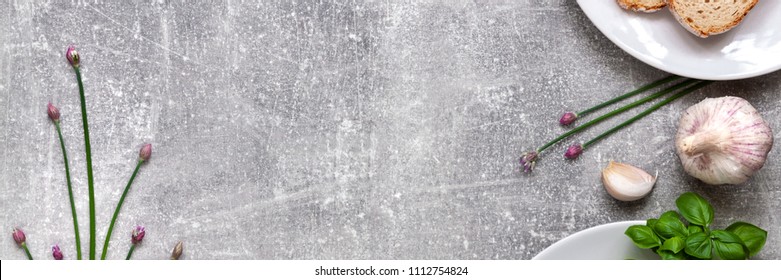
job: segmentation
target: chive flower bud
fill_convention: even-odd
[[[583,152],[583,148],[582,145],[578,144],[573,144],[566,150],[565,155],[564,153],[565,158],[573,160],[578,158],[581,153]]]
[[[79,67],[80,57],[78,53],[73,45],[70,45],[67,50],[66,53],[66,57],[72,67]]]
[[[52,245],[52,255],[55,260],[63,260],[63,255],[58,245],[54,245],[53,247]]]
[[[538,157],[538,153],[535,151],[534,151],[523,154],[520,159],[520,163],[523,167],[524,168],[524,172],[531,172],[534,168],[536,164],[536,161]]]
[[[54,122],[59,122],[60,117],[60,113],[58,108],[54,106],[50,103],[48,103],[47,108],[47,113],[50,119]]]
[[[24,233],[21,229],[17,228],[14,228],[12,234],[14,241],[20,246],[24,246],[26,239],[26,237]]]
[[[140,243],[143,239],[145,235],[145,228],[142,226],[137,226],[132,230],[131,235],[131,241],[133,245]]]
[[[572,112],[567,112],[563,114],[559,121],[562,126],[567,126],[571,124],[576,121],[578,117],[576,113]]]
[[[181,241],[179,241],[175,246],[173,250],[171,255],[170,260],[178,260],[181,256],[183,252],[183,242]]]
[[[148,143],[147,143],[143,145],[139,152],[139,160],[146,161],[147,161],[150,159],[152,151],[152,145]]]

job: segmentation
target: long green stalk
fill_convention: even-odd
[[[90,225],[90,250],[89,254],[90,260],[94,260],[96,256],[96,229],[95,202],[94,185],[93,168],[91,156],[91,151],[89,133],[89,129],[85,97],[83,85],[79,66],[74,66],[73,68],[76,74],[79,90],[84,136],[87,167],[89,201]]]
[[[597,142],[603,138],[621,129],[642,118],[655,111],[661,107],[673,101],[707,85],[713,82],[711,81],[701,81],[691,86],[690,86],[652,106],[644,111],[599,135],[587,142],[582,145],[582,150],[589,146]]]
[[[33,258],[26,244],[23,243],[21,246],[22,246],[28,258],[28,260],[33,260]]]
[[[561,140],[581,131],[605,120],[611,117],[631,109],[669,93],[697,81],[697,80],[688,79],[684,81],[664,89],[658,92],[624,106],[614,110],[566,132],[562,134],[558,137],[545,144],[536,150],[538,154]]]
[[[108,251],[109,243],[113,230],[115,223],[117,218],[126,196],[134,179],[136,176],[143,161],[142,159],[139,159],[135,168],[122,194],[115,210],[107,232],[106,237],[102,251],[101,260],[105,260]],[[133,249],[135,247],[131,247],[131,254]]]
[[[681,76],[672,75],[653,82],[643,86],[635,90],[629,92],[625,94],[612,99],[590,108],[577,113],[577,117],[582,117],[590,113],[628,98],[656,87],[675,80],[682,78]]]
[[[126,257],[126,260],[130,260],[131,257],[133,252],[134,252],[134,250],[136,246],[136,244],[132,244],[130,248]]]
[[[78,227],[77,214],[74,201],[71,179],[69,170],[69,166],[67,154],[60,126],[59,121],[55,121],[55,125],[59,138],[63,155],[66,178],[68,190],[69,199],[71,208],[74,227],[75,238],[75,242],[77,254],[77,259],[81,261],[82,257],[80,238],[79,228]]]

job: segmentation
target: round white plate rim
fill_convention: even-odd
[[[781,69],[781,56],[772,54],[781,52],[781,31],[777,26],[781,26],[781,18],[772,15],[781,11],[781,1],[762,1],[754,7],[742,24],[723,34],[703,39],[690,34],[678,23],[667,9],[651,14],[629,12],[622,9],[613,1],[577,0],[578,4],[594,25],[611,41],[624,51],[647,64],[664,71],[686,77],[708,80],[731,80],[749,78],[767,74]],[[751,55],[751,60],[741,62],[736,59],[727,59],[725,55],[706,48],[702,51],[682,51],[691,47],[699,50],[710,42],[729,43],[729,52],[743,54],[764,50],[767,56]],[[771,49],[750,45],[757,40],[759,31],[751,31],[756,29],[764,31],[764,40],[770,35],[773,44]],[[664,35],[655,37],[645,33],[640,39],[635,36],[628,36],[612,31],[618,28],[624,28],[652,34],[656,31]],[[653,55],[649,49],[660,48],[668,52],[678,52],[676,59],[666,59]],[[713,63],[732,67],[713,67]],[[663,45],[660,41],[668,44],[679,45],[671,47]],[[740,70],[722,70],[726,68],[740,68]],[[766,26],[772,26],[776,29],[767,30]],[[706,66],[697,66],[706,61]],[[639,49],[640,44],[646,49]],[[682,45],[685,48],[675,48]],[[680,54],[685,54],[682,60]],[[760,66],[753,67],[752,63]],[[652,22],[657,19],[661,22]],[[725,52],[726,48],[719,51]],[[764,16],[768,13],[772,16]]]
[[[579,241],[599,232],[615,230],[620,230],[622,237],[626,228],[633,225],[642,225],[646,223],[646,221],[640,220],[636,220],[632,221],[625,221],[615,222],[599,225],[579,231],[556,242],[539,253],[531,260],[561,259],[554,256],[560,252],[565,251],[575,243],[579,242]],[[627,237],[624,241],[632,242]]]

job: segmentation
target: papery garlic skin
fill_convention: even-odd
[[[607,192],[616,199],[623,201],[633,201],[638,200],[646,196],[652,189],[656,181],[656,177],[652,176],[641,169],[627,164],[611,161],[608,165],[602,172],[602,181]]]
[[[738,97],[728,96],[719,98],[707,98],[699,103],[688,108],[683,114],[680,120],[676,137],[676,150],[685,171],[690,175],[708,184],[714,185],[729,184],[740,184],[745,182],[758,170],[762,168],[773,143],[773,136],[771,128],[754,107],[747,101]]]

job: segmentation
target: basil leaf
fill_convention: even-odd
[[[659,220],[657,219],[655,219],[651,218],[653,219],[648,219],[646,222],[646,226],[653,228],[655,223]]]
[[[744,245],[748,248],[750,257],[758,253],[763,247],[765,243],[767,236],[767,232],[764,230],[752,224],[744,222],[736,222],[726,228],[726,231],[733,233],[739,237],[743,241]]]
[[[691,225],[688,227],[688,231],[689,235],[691,235],[698,232],[702,232],[704,231],[702,227],[700,226],[695,225]]]
[[[714,230],[711,234],[713,241],[713,246],[717,254],[721,259],[726,260],[732,260],[747,259],[747,251],[744,247],[743,242],[737,235],[731,232],[723,230]]]
[[[742,243],[742,241],[739,236],[731,232],[724,230],[715,230],[711,232],[711,237],[716,240],[719,240],[726,243]]]
[[[656,253],[664,260],[684,260],[686,259],[686,255],[683,251],[676,253],[674,253],[668,250],[660,250]]]
[[[634,243],[634,244],[640,248],[647,249],[657,247],[661,245],[661,241],[653,231],[650,227],[643,225],[633,225],[628,228],[625,233]]]
[[[679,253],[680,252],[684,249],[685,245],[684,239],[678,236],[676,236],[671,238],[664,241],[662,245],[659,249],[659,251],[670,251],[675,254]]]
[[[684,237],[688,236],[688,231],[685,225],[681,221],[679,216],[677,212],[673,211],[668,211],[661,215],[657,222],[654,224],[653,229],[657,234],[666,239],[678,236],[679,237]]]
[[[685,243],[685,248],[684,250],[687,254],[700,259],[712,259],[712,244],[711,240],[709,236],[703,232],[699,232],[691,235],[686,239]]]
[[[692,224],[708,227],[713,220],[714,216],[714,212],[712,207],[704,198],[694,193],[688,192],[683,194],[676,200],[676,204],[682,216]]]

